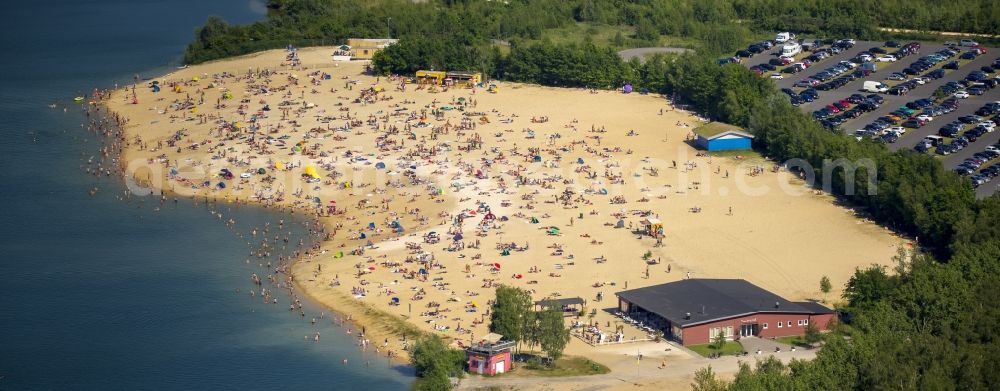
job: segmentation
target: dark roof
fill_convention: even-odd
[[[536,305],[550,306],[550,303],[557,303],[564,306],[569,305],[582,305],[584,302],[582,298],[578,297],[573,298],[551,299],[544,299],[540,301],[535,302]]]
[[[799,306],[816,314],[830,314],[834,313],[834,311],[818,303],[810,301],[806,301],[804,302],[797,302],[793,303]]]
[[[619,292],[616,296],[683,327],[691,326],[723,319],[759,313],[829,313],[829,310],[813,302],[808,306],[792,302],[741,279],[686,279],[680,281]]]

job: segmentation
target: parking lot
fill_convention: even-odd
[[[937,63],[916,75],[905,77],[910,79],[933,71],[952,61],[960,61],[959,69],[945,69],[943,77],[930,80],[909,90],[905,95],[879,94],[885,100],[878,108],[842,122],[838,127],[846,133],[852,134],[879,118],[887,115],[914,100],[929,98],[939,103],[944,99],[934,99],[935,90],[949,82],[960,82],[971,72],[990,65],[1000,57],[1000,53],[985,47],[986,52],[971,60],[960,60],[960,55],[970,48],[959,48],[960,54]],[[937,43],[922,43],[920,49],[915,53],[892,62],[875,62],[877,69],[874,73],[847,82],[838,88],[818,92],[818,96],[813,102],[801,102],[800,108],[810,114],[832,103],[847,99],[854,94],[868,95],[872,92],[861,92],[865,81],[883,82],[891,86],[903,82],[885,80],[891,73],[900,72],[922,57],[945,49],[945,45]],[[942,126],[961,117],[973,114],[987,103],[1000,101],[1000,88],[989,88],[981,95],[971,95],[965,99],[959,99],[958,107],[952,112],[936,116],[920,128],[905,128],[905,133],[887,145],[891,150],[912,149],[929,135],[936,135]],[[783,78],[773,80],[779,89],[789,89],[800,94],[806,87],[795,87],[796,83],[811,77],[843,61],[850,61],[860,53],[877,47],[891,53],[899,48],[886,47],[884,42],[857,41],[852,47],[812,64],[805,70],[795,73],[780,73],[787,65],[778,65],[774,71],[764,71],[762,78],[777,73]],[[991,145],[1000,143],[1000,130],[983,134],[965,148],[944,156],[935,153],[933,148],[927,152],[939,158],[946,169],[955,169],[967,159]],[[749,67],[765,63],[780,56],[782,44],[776,44],[773,48],[749,58],[742,58],[742,64]],[[1000,184],[1000,178],[978,186],[976,190],[977,196],[984,197],[997,191]],[[819,50],[831,48],[828,43],[795,56],[795,61],[799,62]],[[994,159],[982,165],[981,169],[1000,163],[1000,159]],[[988,74],[992,77],[997,76],[997,70]],[[920,114],[919,109],[913,115]],[[899,42],[904,45],[909,42]],[[990,119],[993,115],[984,117]]]

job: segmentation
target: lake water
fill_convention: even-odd
[[[329,315],[313,326],[308,320],[322,310],[306,303],[306,319],[288,310],[289,296],[278,293],[279,305],[263,304],[260,297],[250,298],[250,272],[267,273],[249,253],[252,247],[239,235],[283,216],[254,208],[196,205],[189,199],[161,206],[157,198],[121,200],[122,186],[117,178],[95,177],[80,170],[101,144],[80,126],[86,120],[71,98],[97,88],[130,81],[133,75],[152,76],[176,67],[196,28],[212,14],[237,24],[264,18],[263,1],[45,0],[7,3],[0,15],[0,44],[5,58],[0,64],[0,273],[0,390],[215,389],[396,390],[408,388],[413,379],[412,370],[358,351],[344,330],[331,324]],[[303,226],[285,218],[292,244],[303,236]],[[217,211],[238,223],[232,228],[209,211]],[[319,331],[321,342],[303,339]]]

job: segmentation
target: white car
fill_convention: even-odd
[[[782,74],[778,73],[772,73],[770,76],[771,79],[783,79],[784,77]]]
[[[894,62],[898,60],[893,56],[891,55],[882,55],[884,56],[879,56],[876,60],[879,62]]]
[[[987,151],[990,151],[998,153],[1000,153],[1000,148],[996,147],[998,146],[990,145],[992,146],[988,146],[984,149]]]
[[[966,91],[962,90],[963,91],[958,91],[953,94],[954,97],[961,99],[965,99],[969,98],[970,94]]]
[[[979,126],[983,127],[987,129],[991,132],[995,129],[996,126],[994,122],[990,121],[982,121],[977,124],[977,126]]]
[[[926,122],[929,122],[933,121],[934,117],[927,114],[921,114],[917,116],[916,117],[916,118]]]
[[[904,127],[900,126],[895,126],[889,128],[885,130],[885,133],[888,133],[896,135],[897,137],[902,135],[905,134],[906,130]]]
[[[917,77],[913,79],[917,84],[921,85],[925,84],[930,80],[927,78],[921,77]]]

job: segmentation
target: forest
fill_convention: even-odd
[[[708,54],[730,53],[756,38],[771,37],[778,30],[835,38],[886,39],[891,34],[879,28],[961,32],[1000,35],[1000,3],[990,0],[959,0],[944,2],[932,0],[890,0],[874,2],[865,0],[803,1],[759,0],[517,0],[499,1],[469,0],[432,0],[425,2],[402,0],[268,0],[268,19],[247,25],[231,25],[215,16],[195,32],[195,38],[185,51],[184,62],[191,64],[288,45],[309,46],[342,44],[349,38],[421,38],[436,39],[453,46],[487,46],[493,41],[538,40],[544,31],[577,23],[602,26],[627,26],[635,30],[628,46],[654,46],[664,40],[683,39]]]
[[[1000,281],[1000,195],[977,201],[968,180],[948,171],[932,157],[904,150],[893,152],[878,143],[862,142],[825,129],[787,102],[769,79],[759,78],[740,65],[718,66],[715,58],[782,29],[831,38],[883,39],[888,35],[880,27],[1000,34],[1000,3],[987,0],[930,1],[926,0],[889,1],[665,0],[616,1],[588,0],[432,1],[420,4],[399,0],[271,0],[268,20],[244,26],[232,26],[215,17],[198,31],[184,58],[189,64],[286,45],[340,44],[348,37],[395,37],[402,41],[377,55],[372,64],[378,73],[408,73],[420,68],[479,70],[493,78],[563,87],[616,88],[629,81],[640,91],[669,94],[708,117],[745,127],[755,135],[754,148],[775,161],[800,159],[816,167],[820,178],[824,161],[871,159],[877,168],[877,191],[869,192],[866,175],[850,176],[844,169],[832,168],[830,190],[846,203],[864,207],[874,220],[918,240],[917,247],[902,249],[892,271],[876,266],[857,270],[846,286],[840,311],[843,319],[835,333],[827,335],[816,359],[785,364],[772,360],[743,368],[733,381],[721,381],[705,368],[694,377],[696,390],[755,390],[1000,389],[1000,345],[993,329],[1000,319],[1000,304],[989,299]],[[632,43],[657,43],[672,36],[692,41],[697,54],[623,61],[612,47],[589,40],[558,44],[542,38],[545,31],[577,23],[630,27]]]

